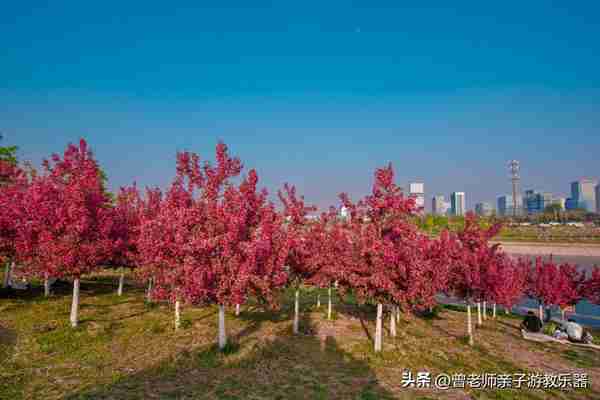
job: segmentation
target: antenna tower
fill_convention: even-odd
[[[519,170],[520,172],[520,165],[519,161],[515,160],[511,160],[508,164],[512,185],[512,189],[513,211],[513,217],[516,217],[517,213],[517,192],[518,186],[520,179]]]

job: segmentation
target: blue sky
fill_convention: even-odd
[[[99,2],[93,5],[80,2],[9,2],[0,15],[0,127],[7,143],[19,145],[21,158],[37,162],[81,137],[87,138],[108,175],[113,188],[136,181],[141,185],[166,186],[173,176],[175,151],[187,149],[211,159],[216,140],[223,139],[248,167],[256,167],[263,183],[272,193],[286,181],[297,185],[309,200],[323,207],[337,202],[337,194],[345,190],[356,197],[369,191],[374,168],[391,161],[403,186],[412,180],[425,181],[428,208],[432,195],[465,190],[469,209],[480,200],[495,201],[496,196],[510,190],[505,163],[514,157],[522,161],[523,187],[568,194],[570,180],[585,176],[600,178],[600,6],[588,1],[572,5],[556,2],[463,2],[450,8],[445,1],[421,7],[405,7],[396,1],[258,2],[215,2],[219,7],[203,2]]]

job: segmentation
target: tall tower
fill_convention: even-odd
[[[518,184],[520,180],[519,172],[520,170],[520,165],[519,161],[515,160],[511,160],[508,164],[509,170],[511,176],[512,188],[513,212],[513,217],[515,217],[517,213],[517,194]]]

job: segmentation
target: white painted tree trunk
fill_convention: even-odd
[[[377,312],[376,327],[374,347],[375,352],[380,352],[382,349],[382,341],[383,331],[382,322],[383,306],[380,302],[377,305]]]
[[[152,301],[152,296],[153,282],[153,278],[149,278],[148,282],[147,297],[147,301],[150,302]]]
[[[565,310],[563,309],[561,309],[561,316],[562,320],[565,320]]]
[[[299,291],[300,290],[296,289],[295,294],[294,312],[293,329],[293,333],[298,335],[299,331]]]
[[[391,310],[390,319],[390,333],[392,337],[396,337],[397,336],[396,325],[396,306],[392,306]]]
[[[496,303],[493,303],[493,319],[496,319],[497,313],[497,307]]]
[[[175,330],[177,330],[179,329],[181,324],[180,305],[180,300],[176,300],[175,305]]]
[[[44,293],[45,297],[48,297],[50,294],[50,287],[49,278],[46,274],[44,281]]]
[[[396,316],[396,320],[398,324],[400,321],[400,311],[399,306],[394,307],[396,308],[395,314]]]
[[[71,326],[74,328],[78,326],[78,311],[79,307],[80,287],[80,279],[76,278],[73,282],[73,291],[72,304],[70,318]]]
[[[477,302],[477,312],[478,314],[477,325],[482,325],[481,305],[481,302]]]
[[[124,274],[122,271],[119,278],[118,295],[118,296],[122,296],[124,283]]]
[[[4,289],[8,288],[8,285],[10,281],[11,266],[11,262],[7,262],[5,268],[5,272],[2,286]]]
[[[318,293],[317,296],[317,303],[316,307],[319,308],[320,308],[321,304],[320,299],[320,293]]]
[[[540,302],[539,307],[539,317],[542,322],[544,321],[544,313],[543,306]]]
[[[328,289],[328,320],[331,320],[332,318],[332,289],[330,286]]]
[[[224,305],[220,304],[219,306],[218,323],[218,345],[220,350],[223,350],[227,344],[227,340],[225,326],[225,309]]]
[[[483,319],[486,320],[487,320],[487,302],[485,301],[483,301]]]
[[[469,304],[467,304],[468,328],[468,336],[469,344],[471,347],[474,343],[473,336],[473,331],[471,313],[471,305]]]
[[[240,314],[240,304],[236,304],[235,313],[236,316],[239,316]]]

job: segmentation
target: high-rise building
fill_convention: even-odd
[[[574,199],[570,197],[571,198],[567,198],[565,202],[565,209],[568,210],[574,210],[578,208],[578,202]]]
[[[497,209],[498,215],[503,216],[507,216],[520,215],[522,211],[523,207],[522,195],[517,195],[516,202],[517,206],[516,213],[514,211],[514,203],[512,195],[504,195],[497,198]]]
[[[466,211],[466,207],[465,192],[454,192],[450,195],[451,205],[451,214],[455,216],[463,216]]]
[[[416,205],[424,211],[425,205],[425,201],[424,184],[422,183],[409,183],[409,196],[410,196],[415,199],[415,201]]]
[[[525,201],[524,208],[528,214],[535,214],[544,212],[545,208],[553,203],[553,197],[552,193],[542,193],[532,190],[527,190],[525,193]]]
[[[491,204],[486,202],[480,202],[482,203],[477,203],[475,206],[475,213],[480,216],[491,216],[493,213],[493,208]]]
[[[350,215],[348,208],[344,206],[342,206],[340,210],[340,217],[343,219],[347,219],[351,216]]]
[[[447,207],[446,206],[447,204],[443,195],[437,195],[432,198],[432,214],[437,215],[445,215],[447,211]]]
[[[576,208],[584,209],[589,212],[596,212],[596,191],[595,189],[598,184],[598,181],[583,178],[577,181],[571,183],[571,198],[573,203],[576,204]]]

